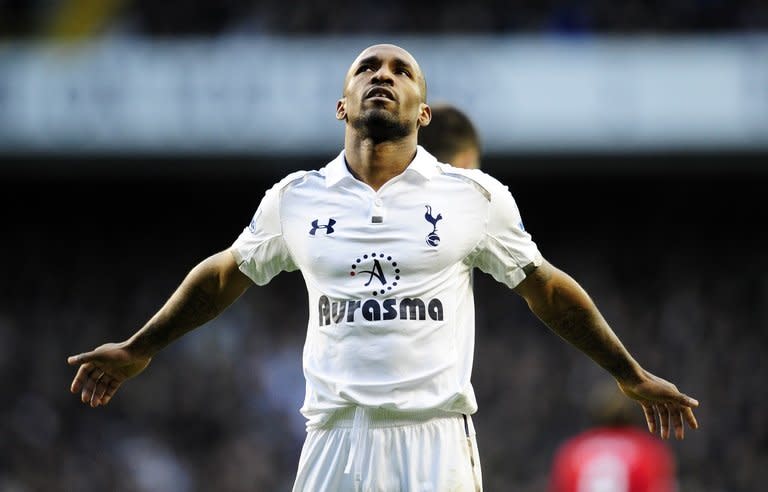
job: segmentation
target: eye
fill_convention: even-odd
[[[402,74],[408,77],[411,77],[411,74],[409,70],[405,68],[398,68],[396,71],[397,74]]]
[[[358,74],[368,71],[372,71],[373,69],[374,68],[370,65],[365,64],[360,66],[355,73]]]

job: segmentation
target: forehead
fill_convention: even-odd
[[[401,61],[418,69],[419,67],[414,57],[407,51],[395,45],[383,44],[371,46],[362,51],[355,60],[350,68],[352,68],[367,60],[376,59],[383,61]]]

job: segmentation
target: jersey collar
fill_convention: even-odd
[[[419,145],[417,148],[416,156],[406,169],[406,173],[413,172],[417,173],[428,180],[438,173],[437,164],[437,159]],[[344,151],[342,150],[335,159],[326,166],[325,181],[327,187],[331,187],[347,179],[355,179],[349,170],[346,164]]]

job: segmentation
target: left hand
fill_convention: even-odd
[[[669,440],[670,434],[670,427],[674,428],[674,434],[677,439],[684,439],[684,419],[691,429],[698,429],[698,424],[692,410],[699,406],[698,401],[680,392],[675,385],[644,370],[640,381],[626,382],[618,381],[619,388],[628,397],[635,400],[642,406],[645,416],[649,431],[655,434],[657,429],[656,418],[658,417],[660,428],[660,438]]]

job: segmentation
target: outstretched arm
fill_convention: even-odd
[[[251,284],[250,279],[240,271],[230,251],[225,250],[208,257],[192,269],[161,309],[139,330],[126,341],[102,345],[92,351],[68,357],[68,364],[79,367],[71,386],[71,393],[81,393],[81,400],[93,407],[107,404],[124,381],[137,375],[145,369],[155,354],[176,339],[214,318],[239,297]]]
[[[693,430],[698,427],[692,408],[699,406],[697,401],[679,392],[675,385],[646,371],[635,361],[605,320],[584,289],[568,275],[545,261],[513,290],[524,298],[532,311],[554,332],[586,354],[613,376],[624,393],[642,406],[650,432],[655,433],[657,415],[660,423],[660,436],[665,439],[669,438],[671,424],[678,439],[684,438],[684,419]]]

